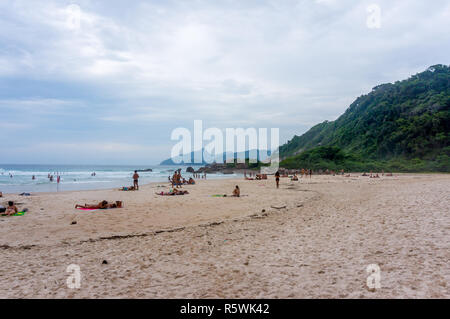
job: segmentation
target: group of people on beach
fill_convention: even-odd
[[[193,185],[195,184],[195,180],[191,177],[187,180],[181,176],[181,169],[180,169],[176,171],[175,171],[172,177],[169,176],[168,179],[170,183],[171,181],[172,187],[181,188],[183,184],[184,185]]]
[[[197,173],[193,173],[193,178],[202,179],[206,179],[207,174],[205,171],[203,174]]]
[[[364,176],[366,177],[368,176],[370,178],[380,178],[379,174],[378,173],[374,173],[371,171],[370,170],[370,175],[365,172],[360,176]],[[387,173],[385,174],[384,170],[382,170],[381,175],[382,176],[392,177],[394,175],[391,173]]]
[[[244,172],[244,179],[247,180],[267,180],[267,174],[258,174],[250,172],[248,176],[247,177],[247,172]]]
[[[246,172],[244,172],[244,179],[247,180],[267,180],[267,174],[263,174],[249,173],[249,177],[248,177]],[[279,169],[274,175],[275,177],[276,187],[279,188],[280,177],[289,177],[289,175],[285,172],[281,173]],[[305,175],[305,177],[310,176],[311,179],[312,175],[312,171],[311,169],[307,170],[303,169],[301,171],[301,175],[302,179]],[[295,174],[291,177],[291,181],[298,181],[297,171],[293,173]],[[255,178],[251,177],[255,175]]]
[[[139,177],[140,177],[137,171],[134,171],[133,177],[133,186],[126,187],[126,186],[121,188],[120,190],[123,191],[135,191],[139,190]]]
[[[173,176],[168,178],[173,188],[168,192],[157,192],[156,195],[182,195],[189,194],[188,190],[178,190],[184,185],[195,185],[195,180],[191,177],[187,180],[181,176],[181,169],[174,172]],[[122,201],[116,201],[114,204],[104,200],[96,204],[83,204],[85,205],[76,204],[74,208],[83,209],[99,209],[122,208],[123,206]],[[11,216],[18,213],[17,207],[13,201],[9,201],[7,207],[0,206],[0,215],[7,216]],[[248,177],[246,172],[244,172],[244,178],[247,180],[255,180],[267,179],[267,174],[258,174],[250,172]],[[137,171],[134,171],[133,178],[133,186],[126,189],[127,190],[139,190],[139,175]],[[279,189],[280,177],[290,177],[285,170],[282,175],[279,169],[274,175],[277,189],[278,187]],[[312,169],[302,169],[298,172],[301,174],[301,178],[306,177],[312,177]],[[241,195],[239,186],[237,184],[230,197],[240,197]],[[370,175],[364,172],[361,176],[368,176],[371,178],[380,178],[379,174],[370,171]],[[297,170],[291,177],[291,181],[298,181]],[[382,170],[382,176],[393,176],[392,172],[386,174]],[[335,171],[327,171],[324,173],[335,175]],[[53,175],[48,174],[49,181],[53,181]],[[194,172],[193,177],[200,177],[201,175]],[[344,170],[340,170],[340,175],[344,175]],[[206,179],[206,172],[202,177]],[[57,177],[59,182],[60,177],[58,173]],[[0,198],[3,194],[0,191]],[[222,195],[225,197],[228,195]],[[35,176],[32,177],[34,180]]]

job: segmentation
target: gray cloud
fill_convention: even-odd
[[[166,2],[78,1],[80,12],[79,29],[70,24],[73,13],[63,1],[35,1],[5,0],[0,3],[0,100],[17,103],[0,104],[5,120],[14,124],[23,113],[24,101],[45,101],[47,109],[58,101],[58,108],[66,107],[70,115],[42,113],[35,116],[29,129],[34,143],[80,145],[87,142],[86,131],[99,137],[98,141],[107,145],[130,145],[134,151],[123,155],[124,161],[147,158],[153,163],[168,156],[171,144],[169,131],[178,126],[192,127],[193,119],[202,119],[207,125],[220,127],[279,127],[282,142],[324,120],[334,120],[357,96],[366,93],[377,84],[403,79],[436,63],[449,64],[450,35],[450,4],[446,1],[330,1],[170,1]],[[366,26],[367,6],[374,3],[381,7],[381,29],[371,29]],[[0,139],[3,143],[28,145],[24,137],[10,129],[7,138]],[[58,137],[41,132],[49,123],[58,122]],[[13,83],[34,83],[21,88],[11,89]],[[86,107],[74,108],[73,100]],[[159,152],[153,152],[152,147],[158,148]]]

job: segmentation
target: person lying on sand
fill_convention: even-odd
[[[168,192],[164,192],[154,193],[157,195],[166,196],[183,195],[188,194],[190,193],[186,190],[179,190],[175,188]]]
[[[246,172],[244,172],[244,179],[247,180],[255,180],[252,178],[248,177]],[[251,172],[250,175],[251,177]]]
[[[108,204],[107,207],[108,208],[122,208],[122,201],[116,201],[116,202],[112,204]]]
[[[8,203],[8,207],[6,209],[5,213],[1,215],[11,216],[18,213],[18,210],[13,201],[9,201]]]
[[[135,189],[135,187],[133,186],[129,186],[131,187],[123,187],[119,190],[124,191],[134,191]]]
[[[108,207],[109,206],[107,201],[105,200],[103,200],[103,201],[99,203],[94,205],[90,205],[86,204],[82,205],[77,204],[76,203],[75,208],[79,208],[96,209],[107,209]]]
[[[174,195],[183,195],[188,194],[190,193],[186,190],[182,190],[174,189],[173,191]]]
[[[298,178],[296,174],[294,174],[294,175],[291,179],[291,181],[298,181]]]
[[[240,197],[240,190],[238,185],[236,185],[235,189],[233,191],[232,197]]]
[[[195,180],[191,177],[192,178],[189,178],[188,184],[193,185],[195,184]]]

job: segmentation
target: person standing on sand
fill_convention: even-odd
[[[310,180],[312,177],[312,169],[310,169],[309,172]]]
[[[276,185],[277,189],[279,188],[280,174],[278,170],[275,174],[276,181]]]
[[[139,175],[135,169],[133,177],[133,185],[135,189],[135,190],[139,190],[138,179],[139,179]]]

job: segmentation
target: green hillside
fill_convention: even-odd
[[[389,169],[397,171],[450,171],[450,67],[443,65],[435,65],[423,72],[413,76],[406,80],[377,86],[371,92],[356,99],[345,112],[335,121],[327,121],[317,125],[301,136],[295,136],[291,141],[280,147],[283,167],[297,168],[301,167],[322,168],[342,168],[350,170],[379,169]]]

